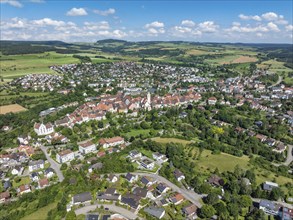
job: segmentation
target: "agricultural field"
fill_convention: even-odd
[[[33,73],[49,73],[54,74],[55,72],[50,69],[49,66],[54,65],[58,65],[74,63],[79,63],[79,60],[67,54],[66,55],[53,52],[45,52],[47,53],[37,54],[15,55],[8,55],[10,56],[3,55],[0,57],[1,67],[1,74],[5,81],[9,81],[14,78]]]
[[[255,57],[250,56],[236,55],[229,55],[225,56],[222,56],[218,58],[212,59],[207,59],[206,61],[211,64],[214,65],[232,64],[237,64],[257,62],[255,61],[259,60]]]
[[[12,112],[13,113],[21,112],[22,111],[26,111],[27,109],[17,104],[12,104],[10,105],[0,106],[0,114],[4,114]]]

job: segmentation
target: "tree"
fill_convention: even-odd
[[[75,220],[76,219],[76,215],[74,211],[72,210],[68,212],[66,216],[65,220]]]
[[[66,170],[68,167],[69,166],[65,163],[63,163],[60,168],[62,170]]]
[[[216,214],[216,210],[210,205],[205,205],[207,204],[203,205],[201,209],[200,208],[199,216],[202,218],[211,218],[212,216]]]
[[[206,199],[204,199],[207,204],[212,205],[216,204],[219,200],[219,198],[217,194],[213,192],[209,194],[208,193],[207,197],[204,198]]]
[[[256,208],[254,209],[253,210],[253,211],[249,213],[245,216],[245,220],[256,220],[254,219],[260,220],[264,220],[266,219],[265,216],[264,212],[261,210]]]
[[[244,207],[250,207],[252,204],[252,200],[250,196],[246,195],[242,195],[240,198],[240,202],[239,200],[241,206]]]
[[[98,127],[101,128],[105,127],[104,126],[104,125],[103,121],[99,121],[98,123]]]

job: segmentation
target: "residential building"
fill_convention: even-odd
[[[77,205],[82,203],[86,203],[91,201],[92,200],[92,196],[90,192],[86,192],[78,194],[77,194],[73,196],[72,200],[72,204]]]
[[[125,177],[130,183],[132,183],[138,180],[138,176],[136,175],[132,175],[131,173],[127,173]]]
[[[197,206],[194,204],[190,204],[192,205],[185,206],[182,210],[183,214],[188,217],[192,216],[192,215],[196,214],[197,210]]]
[[[185,177],[185,176],[180,170],[176,169],[175,168],[174,175],[177,181],[181,181],[186,178]]]
[[[10,197],[10,193],[7,191],[0,193],[0,204],[6,202]]]
[[[274,203],[274,202],[267,200],[260,200],[259,207],[259,209],[263,210],[266,214],[271,215],[276,215],[274,216],[278,215],[279,211],[281,206]]]
[[[270,191],[272,191],[272,189],[277,188],[280,186],[276,183],[268,181],[267,181],[263,183],[263,190]]]
[[[140,164],[143,168],[151,170],[154,169],[154,164],[155,166],[154,162],[147,158],[144,158],[144,159],[140,161]]]
[[[63,163],[73,160],[75,156],[74,157],[74,152],[73,152],[69,149],[65,149],[67,150],[64,150],[56,154],[56,158],[57,162],[62,163]]]
[[[20,195],[24,194],[25,193],[31,192],[30,185],[25,184],[25,185],[18,186],[20,187],[17,189],[17,190]]]
[[[88,141],[82,144],[79,144],[79,152],[83,153],[81,154],[86,154],[96,151],[96,145],[90,141]]]
[[[144,211],[150,215],[158,219],[160,219],[164,217],[165,213],[165,212],[164,208],[160,208],[152,206],[150,207],[148,207],[144,208]]]
[[[124,144],[125,143],[124,138],[117,136],[119,137],[107,138],[103,138],[99,140],[99,145],[103,147],[104,148],[112,147]]]
[[[44,164],[45,164],[43,160],[39,160],[35,161],[30,161],[28,165],[29,165],[29,171],[31,172],[35,170],[42,169],[44,169]]]
[[[41,123],[36,123],[34,126],[34,130],[37,134],[38,136],[47,135],[53,132],[54,132],[54,128],[52,124],[50,123],[45,124]]]

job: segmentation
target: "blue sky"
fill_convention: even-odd
[[[237,0],[231,1],[119,1],[78,1],[28,0],[24,1],[18,0],[0,0],[1,14],[1,40],[61,40],[69,42],[93,42],[100,39],[113,38],[135,41],[146,40],[181,40],[207,42],[282,43],[292,43],[292,12],[293,4],[291,0],[258,1],[254,0],[241,1]]]

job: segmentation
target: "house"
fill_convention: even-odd
[[[159,163],[163,163],[168,161],[168,158],[163,154],[156,152],[152,154],[154,160],[158,161]]]
[[[115,188],[109,188],[103,193],[98,193],[97,196],[97,200],[106,201],[120,201],[121,199],[121,195],[117,193]]]
[[[145,188],[137,187],[135,187],[132,191],[133,194],[137,196],[141,199],[142,198],[146,198],[146,197],[150,198],[152,197],[152,193]]]
[[[160,200],[159,203],[161,206],[166,206],[170,204],[171,203],[169,199],[166,199],[164,198]]]
[[[44,179],[39,180],[39,184],[38,184],[40,189],[42,188],[46,188],[44,187],[49,186],[49,182],[47,178],[42,178]]]
[[[286,207],[282,207],[281,215],[281,219],[284,220],[292,220],[293,218],[293,209],[292,209]]]
[[[156,188],[158,192],[162,194],[168,192],[166,191],[170,190],[170,189],[167,185],[163,183],[159,183]]]
[[[102,157],[106,155],[107,154],[103,151],[101,151],[97,153],[97,157]]]
[[[72,204],[77,205],[82,203],[86,203],[91,201],[92,200],[92,196],[90,192],[86,192],[78,194],[77,194],[73,196],[72,200]]]
[[[50,167],[45,170],[45,174],[47,178],[51,178],[54,174],[54,170]]]
[[[133,150],[129,152],[129,157],[133,159],[138,159],[142,157],[142,154],[136,150]]]
[[[25,193],[31,192],[30,185],[26,185],[28,184],[19,186],[19,188],[17,190],[20,195],[24,194]]]
[[[119,201],[123,204],[130,206],[130,208],[135,209],[133,210],[138,210],[140,207],[139,202],[139,198],[136,196],[132,194],[127,193],[127,194],[121,197],[121,201]]]
[[[185,177],[185,176],[180,170],[176,169],[175,168],[174,175],[177,181],[181,181],[186,178]]]
[[[103,147],[104,148],[112,147],[124,144],[125,143],[124,138],[117,136],[119,137],[107,138],[103,138],[99,140],[99,145]]]
[[[133,183],[138,180],[138,176],[136,175],[132,175],[131,173],[127,173],[125,177],[130,183]]]
[[[29,171],[31,172],[35,170],[42,169],[44,169],[44,161],[42,160],[38,160],[36,161],[30,161],[28,165],[29,165]]]
[[[153,178],[145,176],[144,175],[141,179],[141,181],[144,185],[148,187],[152,185],[157,181],[153,179]]]
[[[37,182],[39,179],[39,174],[37,172],[33,172],[30,177],[32,178],[30,179],[34,182]]]
[[[110,174],[108,178],[108,181],[112,183],[114,183],[118,181],[118,177],[116,175]]]
[[[144,208],[144,211],[150,215],[158,219],[160,219],[164,217],[165,213],[165,212],[164,208],[160,208],[152,206],[150,207],[148,207]]]
[[[10,197],[10,193],[7,191],[0,193],[0,204],[6,202]]]
[[[18,147],[18,151],[21,152],[25,152],[25,154],[29,157],[33,155],[34,153],[34,148],[30,146],[26,145],[21,145]]]
[[[140,164],[143,168],[151,170],[154,169],[154,164],[155,166],[154,162],[147,158],[146,158],[142,160],[141,159]]]
[[[16,166],[12,169],[11,174],[14,175],[18,175],[19,176],[23,173],[24,167],[20,166]]]
[[[280,186],[276,183],[267,181],[263,183],[263,190],[270,191],[271,191],[275,188],[278,188]]]
[[[170,201],[175,205],[177,205],[184,201],[184,198],[182,194],[178,193],[169,199],[171,200]]]
[[[54,132],[54,128],[52,124],[50,123],[45,124],[41,123],[35,123],[34,127],[34,131],[36,132],[38,136],[47,135],[53,132]]]
[[[281,142],[279,143],[278,144],[275,148],[275,149],[272,150],[278,153],[281,153],[285,151],[286,149],[286,147],[284,143]]]
[[[185,206],[182,210],[183,214],[188,217],[192,216],[192,215],[196,214],[197,210],[197,206],[194,204],[190,204],[192,205]]]
[[[211,105],[215,105],[217,101],[217,98],[213,97],[210,97],[208,100],[208,104]]]
[[[12,185],[10,181],[11,180],[6,180],[3,185],[5,191],[6,190],[7,190],[12,187]]]
[[[62,163],[64,163],[70,161],[74,159],[74,152],[73,152],[69,149],[65,149],[67,150],[64,150],[56,154],[56,158],[57,162]]]
[[[79,144],[79,152],[83,153],[81,154],[86,154],[96,151],[96,145],[90,141],[88,141],[82,144]]]
[[[225,185],[224,184],[223,178],[222,180],[219,176],[215,175],[213,175],[208,179],[208,183],[212,185],[217,187]]]
[[[281,206],[274,203],[274,202],[267,200],[260,200],[259,205],[259,209],[263,210],[266,214],[271,215],[276,215],[274,216],[278,215],[279,211]]]
[[[99,162],[95,164],[94,164],[89,167],[88,172],[90,172],[90,173],[94,171],[95,170],[101,169],[103,166],[103,164]]]

